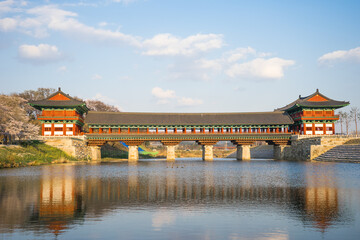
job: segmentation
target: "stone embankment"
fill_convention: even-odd
[[[91,151],[90,147],[88,147],[84,138],[59,137],[55,137],[53,138],[43,138],[42,141],[46,144],[57,148],[74,157],[78,159],[91,159]]]
[[[273,159],[274,157],[274,147],[271,145],[259,145],[261,146],[257,146],[253,147],[250,149],[251,159]],[[227,156],[226,158],[236,158],[236,151]]]
[[[318,158],[319,156],[324,154],[337,146],[341,146],[345,144],[350,141],[356,141],[359,139],[350,137],[328,136],[305,137],[299,136],[294,136],[291,142],[291,146],[286,146],[282,149],[281,158],[279,159],[289,160],[308,161],[312,161]]]
[[[326,152],[315,158],[315,161],[322,161],[343,162],[360,162],[360,145],[342,145],[334,147]]]

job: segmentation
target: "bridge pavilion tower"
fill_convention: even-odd
[[[42,100],[29,102],[29,106],[30,105],[37,109],[41,111],[41,113],[38,118],[42,124],[42,136],[72,136],[81,134],[84,123],[84,113],[87,113],[88,109],[86,106],[85,102],[75,99],[66,94],[60,89],[46,99]]]
[[[331,99],[320,93],[317,88],[316,92],[306,97],[301,97],[301,94],[298,99],[284,107],[274,110],[277,111],[285,111],[291,116],[294,121],[294,123],[291,130],[295,133],[303,135],[331,135],[335,134],[335,127],[334,123],[339,120],[339,116],[334,114],[334,110],[349,105],[349,102],[343,101],[339,101]]]

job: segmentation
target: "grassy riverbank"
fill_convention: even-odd
[[[24,166],[45,164],[66,162],[71,161],[76,161],[77,159],[72,157],[60,150],[54,147],[49,146],[41,142],[37,141],[28,141],[17,145],[9,145],[11,146],[4,145],[0,145],[0,168],[7,168]]]

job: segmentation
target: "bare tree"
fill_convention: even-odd
[[[52,94],[56,92],[56,89],[50,88],[39,88],[36,90],[26,90],[20,93],[14,93],[10,95],[14,96],[21,97],[21,98],[27,100],[21,103],[21,107],[25,110],[28,116],[33,120],[35,120],[37,115],[39,115],[41,111],[38,110],[34,108],[27,104],[27,101],[33,101],[42,100],[47,98]]]
[[[350,114],[352,119],[354,120],[355,126],[355,130],[356,128],[355,132],[356,136],[358,136],[358,132],[357,123],[358,118],[360,118],[359,109],[356,107],[352,107],[354,108],[351,108]]]
[[[343,133],[343,128],[344,116],[344,112],[340,111],[339,112],[339,119],[341,130],[341,136]]]
[[[90,111],[96,111],[113,112],[120,112],[120,110],[115,106],[110,105],[98,100],[86,100],[86,104]]]
[[[346,129],[346,135],[350,134],[349,133],[349,128],[351,120],[351,116],[348,112],[344,112],[343,115],[343,117]]]

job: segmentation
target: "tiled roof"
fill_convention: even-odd
[[[339,108],[350,104],[346,101],[339,101],[331,99],[320,93],[318,89],[316,89],[318,90],[314,93],[306,97],[302,97],[300,95],[299,98],[291,103],[281,108],[276,109],[276,111],[286,111],[291,109],[295,107],[330,107]],[[317,96],[321,96],[319,97],[326,99],[323,101],[308,101],[312,98]]]
[[[196,125],[244,125],[248,124],[257,125],[266,125],[293,124],[293,121],[287,113],[281,111],[273,112],[236,113],[140,113],[122,112],[118,113],[110,112],[100,112],[90,111],[87,115],[85,121],[88,124],[113,125],[181,125],[185,126]]]
[[[51,95],[46,99],[35,101],[29,101],[28,103],[32,106],[38,109],[41,109],[41,107],[74,107],[78,106],[85,105],[85,102],[77,100],[68,95],[61,91],[60,87],[59,90],[53,94]],[[49,100],[58,94],[60,94],[68,98],[70,100]]]

